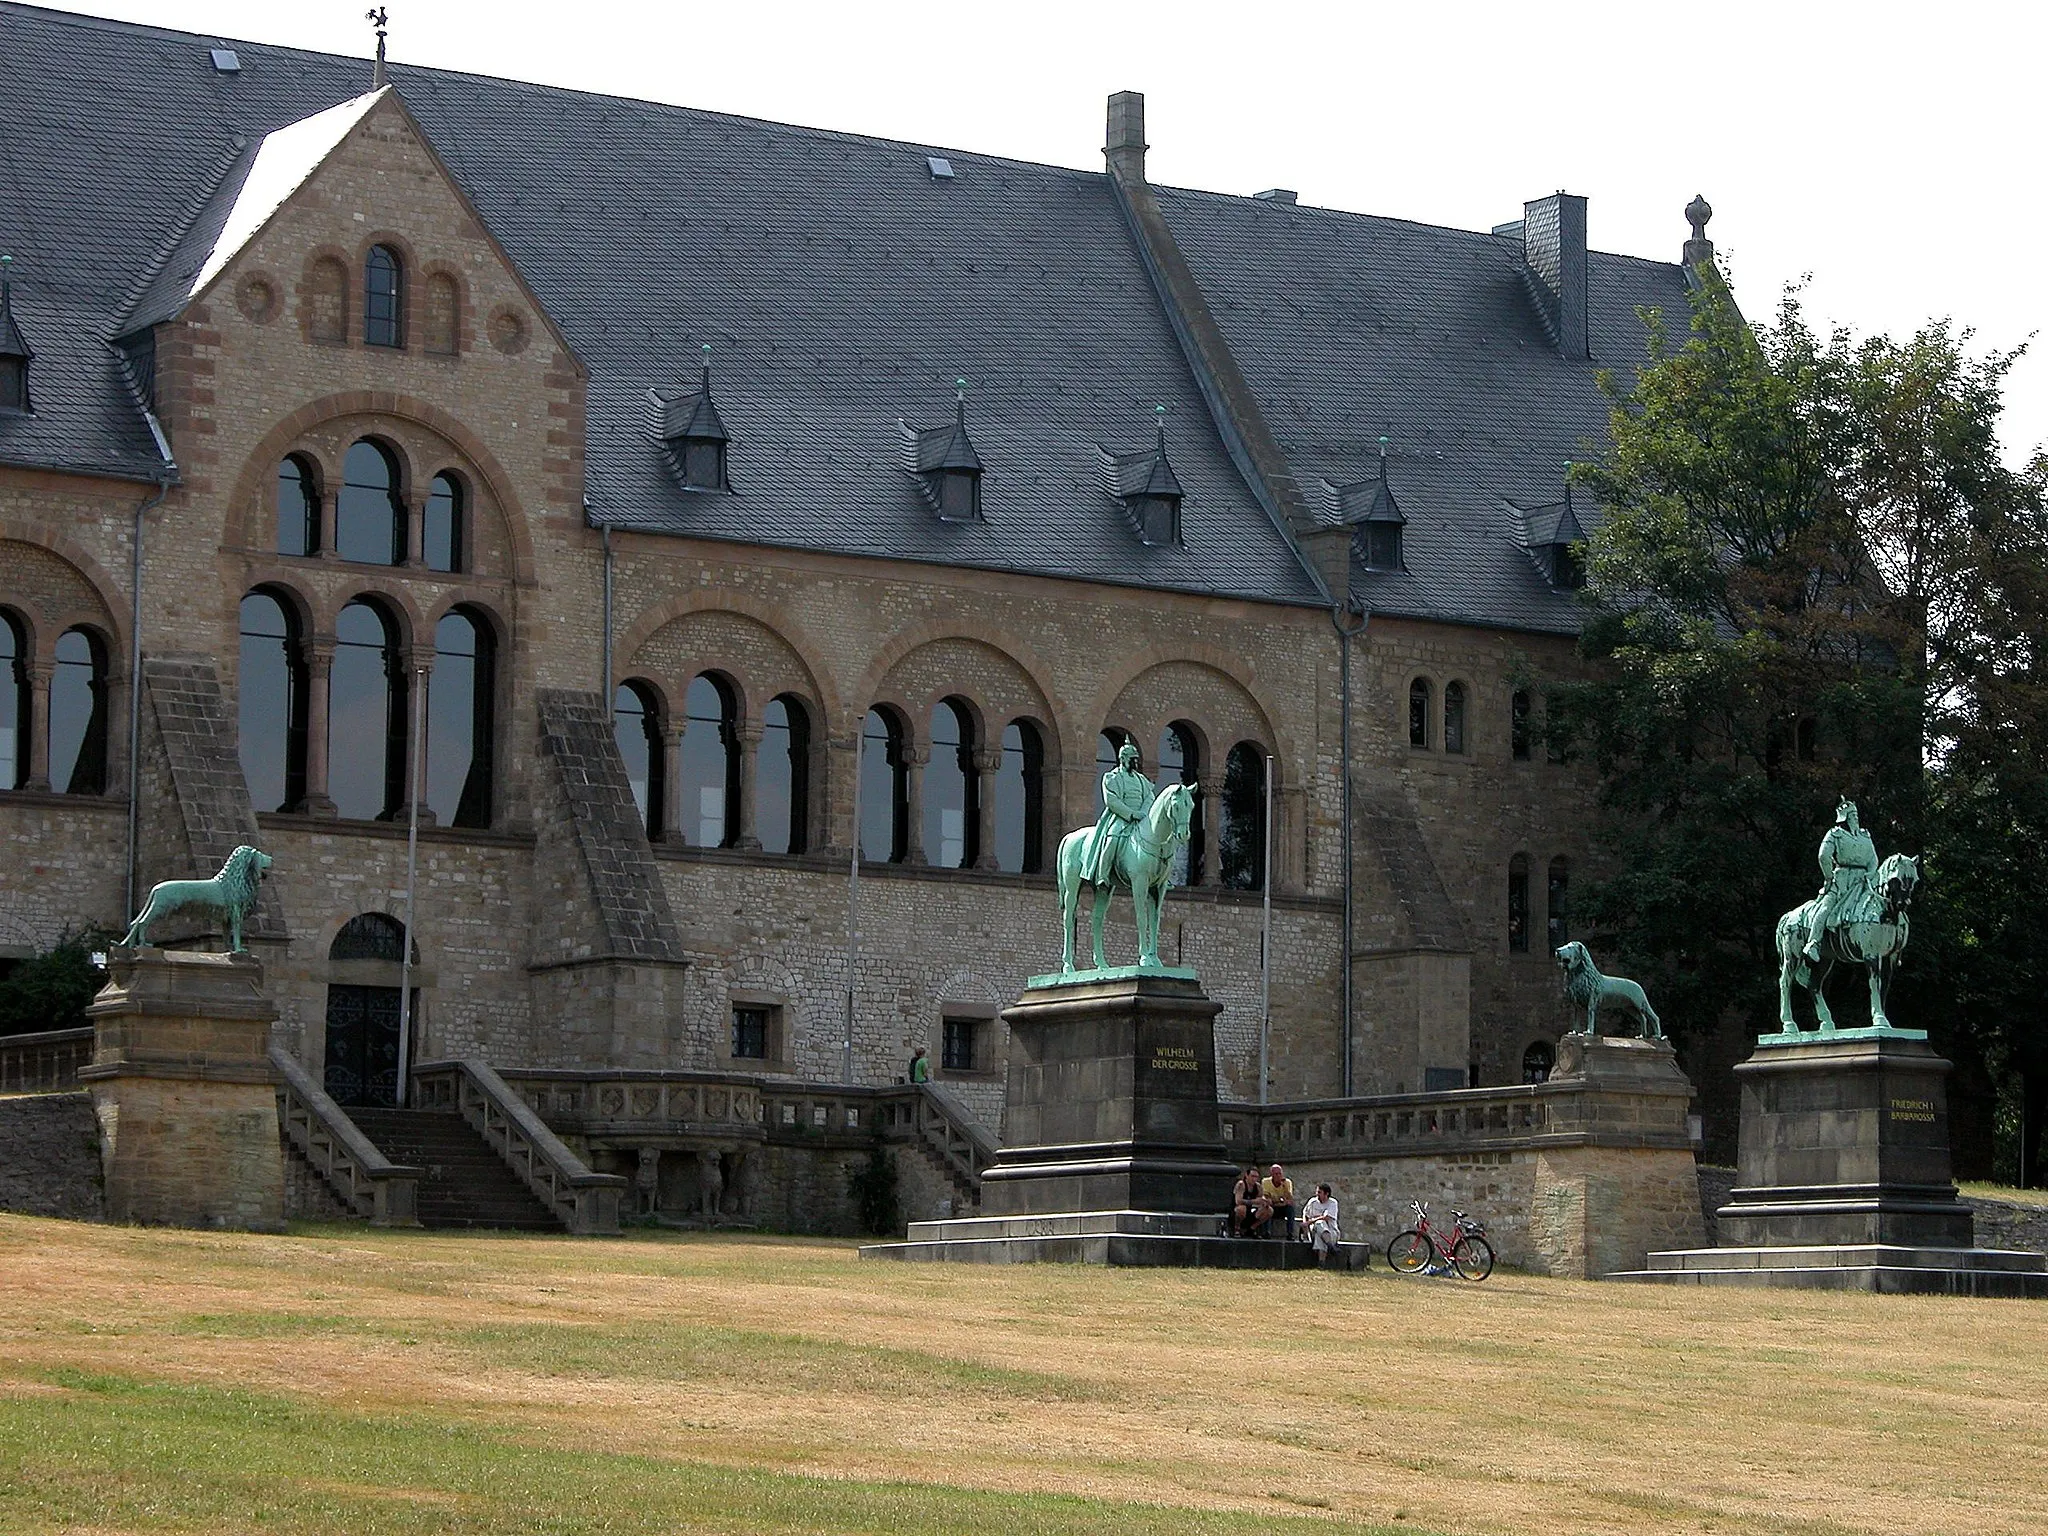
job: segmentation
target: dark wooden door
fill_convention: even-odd
[[[330,984],[327,993],[324,1087],[334,1102],[346,1107],[390,1107],[397,1103],[400,1009],[400,988]]]

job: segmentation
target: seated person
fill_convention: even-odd
[[[1284,1223],[1283,1232],[1291,1234],[1295,1210],[1293,1181],[1285,1175],[1282,1165],[1274,1163],[1261,1186],[1262,1197],[1271,1207],[1267,1220],[1282,1219]]]
[[[1234,1236],[1252,1237],[1271,1213],[1269,1204],[1264,1201],[1259,1173],[1256,1167],[1248,1167],[1238,1179],[1233,1189],[1232,1232]]]
[[[1338,1221],[1338,1207],[1328,1183],[1319,1183],[1316,1194],[1301,1208],[1302,1240],[1311,1244],[1319,1265],[1325,1264],[1337,1252],[1341,1236]]]

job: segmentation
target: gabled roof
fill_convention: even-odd
[[[188,225],[168,250],[161,266],[139,294],[118,328],[125,334],[172,319],[208,288],[237,254],[251,242],[388,91],[389,87],[351,99],[268,133],[232,158],[214,191],[197,205]]]

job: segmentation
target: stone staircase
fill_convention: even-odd
[[[353,1108],[347,1113],[356,1126],[389,1160],[423,1169],[417,1192],[417,1214],[421,1225],[431,1229],[494,1229],[559,1232],[563,1225],[459,1114],[437,1110]]]

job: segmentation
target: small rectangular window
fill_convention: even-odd
[[[977,1047],[982,1021],[969,1018],[945,1018],[942,1027],[942,1069],[948,1072],[971,1072],[980,1070]]]
[[[737,1005],[732,1008],[730,1056],[736,1060],[767,1060],[769,1055],[771,1010],[765,1006]]]
[[[1400,523],[1380,522],[1367,525],[1368,566],[1374,570],[1397,571],[1403,568],[1401,548],[1401,527]]]

